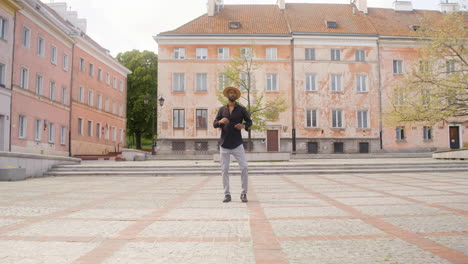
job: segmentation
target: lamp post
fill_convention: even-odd
[[[164,104],[165,100],[162,96],[158,99],[160,107],[162,107]],[[160,110],[158,110],[158,121],[159,123]],[[158,136],[159,138],[159,130],[160,132],[159,128],[157,132]]]
[[[155,106],[153,100],[151,100],[152,114],[152,141],[151,154],[154,155],[155,155],[154,144],[154,118]],[[151,98],[145,97],[144,99],[144,103],[147,105],[149,103],[150,99]]]

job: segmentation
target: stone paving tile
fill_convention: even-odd
[[[190,199],[190,200],[184,202],[177,207],[180,208],[231,208],[235,207],[246,208],[247,205],[244,203],[230,202],[232,203],[223,203],[221,202],[224,197],[225,196],[222,196],[216,200],[194,200]]]
[[[83,220],[50,220],[43,222],[37,223],[21,229],[7,233],[8,236],[85,236],[108,237],[114,237],[118,235],[118,232],[129,226],[133,222],[127,221],[105,221]]]
[[[0,227],[1,227],[17,223],[22,222],[22,220],[14,219],[0,219]]]
[[[405,204],[412,204],[413,202],[393,197],[373,197],[371,198],[336,198],[336,200],[345,204],[350,205],[364,205],[368,204],[370,205],[374,205]]]
[[[468,255],[468,235],[464,235],[459,236],[435,237],[428,236],[427,238],[428,238],[438,243]]]
[[[325,191],[321,191],[319,192],[333,198],[348,197],[358,197],[377,196],[383,196],[381,193],[373,192],[360,191],[352,192],[333,192]]]
[[[346,212],[335,207],[296,207],[294,208],[264,208],[265,214],[268,218],[279,217],[291,217],[289,218],[298,217],[310,217],[333,216],[351,216]]]
[[[86,209],[82,210],[63,216],[66,218],[90,218],[97,219],[101,218],[106,219],[137,219],[149,214],[154,210],[151,209]]]
[[[455,209],[461,210],[468,211],[468,203],[463,203],[465,204],[459,203],[444,203],[441,205]]]
[[[455,195],[453,196],[426,196],[410,197],[412,198],[421,201],[431,203],[442,203],[459,202],[463,202],[468,203],[468,195],[464,196],[459,195]]]
[[[361,220],[355,219],[309,219],[307,220],[269,220],[276,235],[280,237],[290,237],[313,236],[336,236],[359,235],[376,235],[383,234],[382,231],[372,226],[365,223]]]
[[[440,258],[411,244],[405,242],[398,239],[370,239],[366,240],[349,240],[327,241],[285,241],[281,242],[282,249],[287,255],[290,264],[308,264],[312,263],[329,264],[366,264],[370,263],[407,264],[449,264],[450,262]]]
[[[103,262],[103,264],[121,264],[125,263],[132,264],[136,263],[141,264],[196,264],[202,263],[217,264],[222,263],[231,264],[252,264],[256,262],[253,254],[251,242],[219,242],[215,243],[207,242],[159,242],[157,243],[128,243],[123,248],[118,251],[110,258]]]
[[[166,200],[113,200],[108,202],[100,203],[95,205],[96,208],[112,208],[119,209],[128,208],[153,209],[163,208],[167,205],[168,201]]]
[[[89,200],[63,199],[56,199],[51,198],[47,199],[41,199],[35,200],[19,201],[14,204],[18,206],[29,207],[38,207],[57,208],[63,208],[75,206],[86,203],[89,203]]]
[[[259,201],[262,207],[266,208],[269,207],[283,207],[314,206],[328,206],[330,205],[326,202],[321,200],[315,199],[279,199],[275,200],[267,200]]]
[[[395,215],[418,215],[431,214],[429,215],[436,214],[444,214],[451,213],[444,210],[439,209],[423,205],[415,204],[410,205],[397,205],[375,206],[354,206],[352,207],[366,214],[374,216]]]
[[[450,193],[448,193],[443,191],[429,190],[402,190],[398,191],[387,191],[388,193],[396,195],[404,196],[408,196],[427,195],[446,195]]]
[[[244,219],[248,218],[248,212],[246,208],[177,208],[172,210],[167,214],[163,216],[163,219]]]
[[[221,238],[234,237],[241,238],[250,237],[250,227],[248,221],[157,221],[149,226],[138,235],[141,237],[172,237],[187,238],[202,238],[206,237],[211,238],[217,237]]]
[[[5,216],[42,216],[50,214],[63,209],[60,208],[56,208],[38,207],[27,207],[15,206],[11,206],[9,207],[0,207],[0,217]]]
[[[5,264],[34,264],[38,263],[51,264],[66,264],[71,263],[82,255],[96,247],[97,243],[87,242],[89,243],[69,242],[48,242],[26,241],[0,241],[0,263]]]
[[[455,216],[441,216],[419,217],[415,217],[381,218],[385,221],[409,231],[416,233],[424,233],[447,232],[464,232],[468,231],[468,216],[453,215]]]

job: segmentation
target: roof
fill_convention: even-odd
[[[282,12],[277,5],[227,5],[218,13],[210,17],[205,14],[173,30],[161,33],[158,35],[207,35],[212,34],[235,35],[250,35],[273,34],[278,35],[303,34],[352,34],[398,36],[415,36],[415,31],[410,27],[420,25],[421,18],[438,19],[442,18],[442,13],[438,11],[426,10],[415,10],[411,12],[399,12],[389,8],[368,8],[368,15],[354,9],[352,4],[324,4],[302,3],[288,3]],[[241,22],[241,29],[229,29],[229,22]],[[337,28],[330,28],[326,27],[326,21],[337,21]]]

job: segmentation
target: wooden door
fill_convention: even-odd
[[[460,148],[459,133],[459,127],[457,126],[451,126],[449,127],[450,141],[450,148],[453,149],[458,149]]]
[[[276,152],[279,150],[278,141],[278,130],[267,130],[267,151],[272,152]]]

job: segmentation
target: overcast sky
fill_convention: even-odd
[[[54,0],[57,2],[66,2],[71,9],[78,12],[78,17],[87,19],[87,33],[105,48],[109,50],[114,57],[120,52],[128,51],[133,49],[153,51],[157,53],[157,43],[151,38],[161,32],[172,30],[202,15],[207,12],[207,0],[97,0]],[[439,6],[440,0],[412,0],[414,9],[424,9],[439,10]],[[224,4],[275,4],[277,0],[225,0]],[[286,0],[286,3],[304,2],[307,3],[338,3],[347,4],[351,0]],[[394,0],[368,0],[368,7],[377,7],[392,8]],[[54,2],[53,0],[43,0],[45,3]],[[459,0],[465,4],[467,0]],[[452,2],[457,0],[449,0]]]

